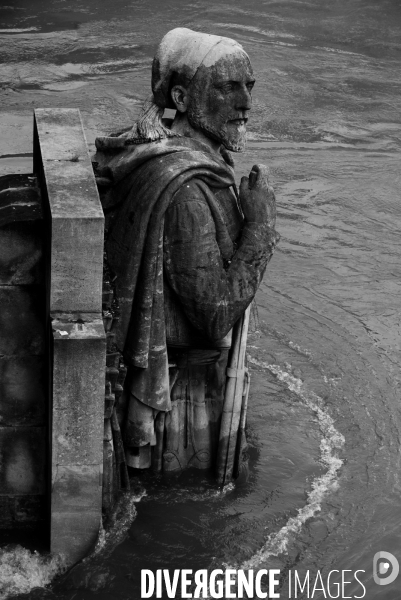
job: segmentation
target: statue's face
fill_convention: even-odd
[[[246,126],[252,103],[251,93],[254,83],[254,78],[251,65],[246,54],[241,52],[237,52],[217,57],[213,63],[213,56],[209,57],[210,66],[203,64],[198,70],[194,79],[189,87],[188,120],[193,127],[201,130],[209,137],[221,143],[229,150],[239,152],[245,148],[246,140]]]

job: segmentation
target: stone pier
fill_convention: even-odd
[[[90,550],[96,540],[101,519],[102,497],[104,404],[106,354],[106,341],[102,318],[102,290],[104,219],[81,121],[79,111],[74,109],[37,109],[35,113],[34,142],[34,171],[40,184],[49,232],[47,248],[47,272],[49,307],[49,346],[51,350],[49,431],[50,443],[50,551],[65,554],[70,565],[81,558]]]

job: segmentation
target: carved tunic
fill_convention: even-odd
[[[271,230],[265,225],[244,223],[235,197],[230,188],[209,190],[214,195],[220,208],[221,228],[225,228],[231,243],[227,258],[223,256],[217,241],[216,225],[203,193],[194,179],[180,189],[173,198],[165,214],[164,235],[164,266],[165,284],[164,288],[167,346],[218,347],[230,347],[230,338],[227,334],[252,300],[260,283],[267,263],[271,256]]]

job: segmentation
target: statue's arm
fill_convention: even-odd
[[[190,322],[212,340],[218,340],[224,337],[243,313],[252,300],[262,279],[266,266],[272,255],[276,239],[275,231],[265,223],[245,223],[237,249],[229,265],[224,264],[217,241],[215,224],[208,205],[200,189],[192,184],[182,188],[176,195],[165,216],[164,245],[164,268],[167,281],[174,291]]]

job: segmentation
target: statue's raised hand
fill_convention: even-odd
[[[268,173],[268,168],[264,165],[261,164],[253,166],[248,178],[244,176],[241,180],[240,189],[239,193],[241,205],[246,221],[260,224],[264,223],[274,228],[276,220],[276,204],[274,190],[269,184]]]

